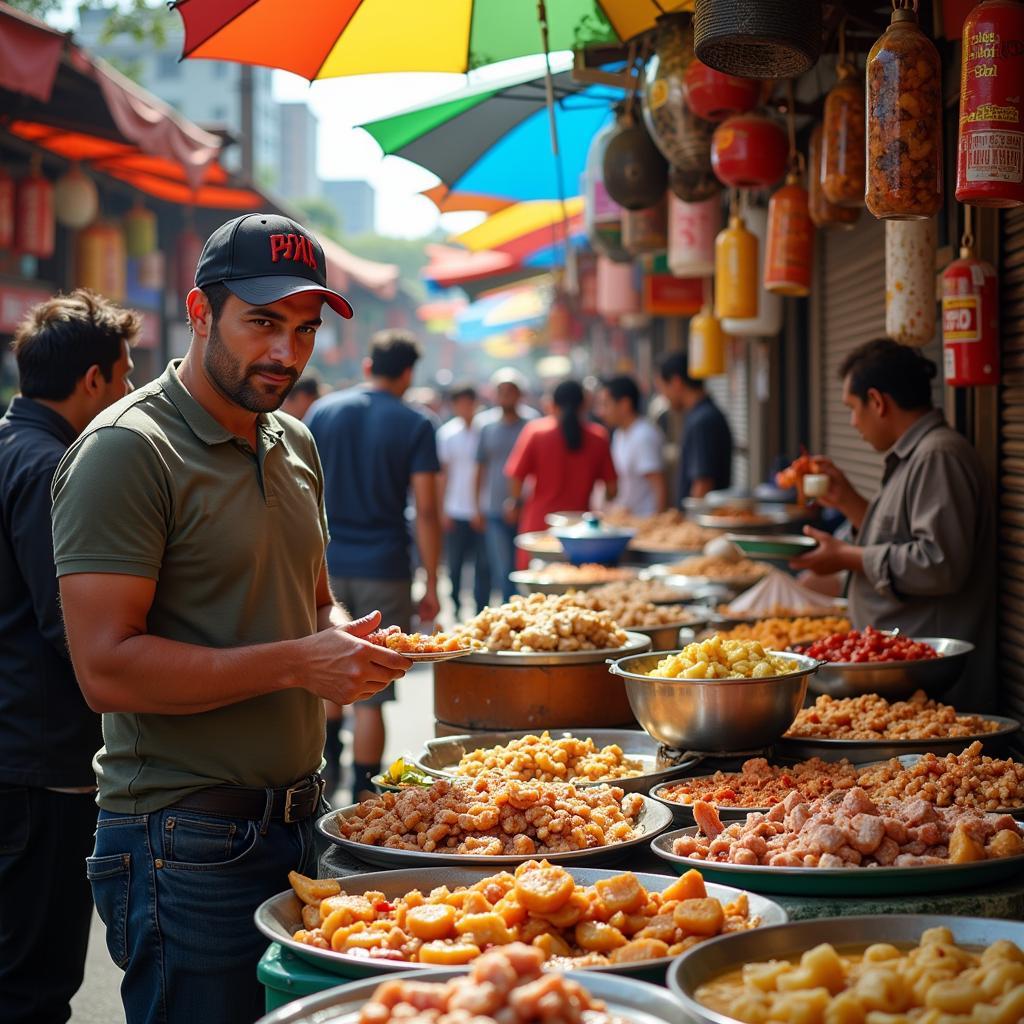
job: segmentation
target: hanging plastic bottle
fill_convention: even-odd
[[[863,79],[858,75],[855,66],[846,60],[845,45],[845,27],[841,27],[839,39],[839,63],[837,69],[837,82],[827,95],[824,106],[823,162],[824,166],[822,181],[824,193],[829,202],[845,207],[861,207],[864,203],[865,179],[865,100]]]
[[[722,327],[730,337],[771,337],[778,334],[783,325],[783,301],[781,296],[765,290],[763,284],[767,234],[767,208],[759,206],[748,206],[743,217],[748,229],[756,238],[758,249],[756,280],[758,291],[756,316],[747,318],[722,318]]]
[[[686,203],[670,192],[668,210],[668,264],[672,274],[679,277],[705,277],[714,274],[714,243],[721,224],[721,202],[717,196],[699,203]]]
[[[692,378],[701,379],[726,374],[726,337],[720,322],[712,313],[709,305],[705,304],[699,313],[692,318],[689,325],[688,344],[688,373]]]
[[[856,224],[860,215],[860,209],[852,207],[841,207],[828,201],[822,187],[823,166],[821,146],[824,126],[819,122],[814,127],[810,136],[808,154],[808,193],[809,215],[816,228],[839,228],[848,230]]]
[[[936,48],[919,27],[916,13],[918,0],[893,0],[892,22],[870,51],[867,63],[867,159],[865,202],[876,218],[904,220],[932,218],[942,206],[942,125],[941,62]]]
[[[715,315],[720,319],[728,317],[743,319],[758,316],[758,240],[749,230],[734,204],[727,228],[720,232],[716,239],[715,248]]]
[[[918,347],[928,343],[935,337],[937,304],[936,295],[935,266],[937,246],[936,221],[932,219],[906,222],[892,221],[886,223],[886,332],[889,337],[903,344]]]
[[[956,197],[958,201],[978,206],[1007,207],[1024,204],[1024,33],[1024,4],[1011,0],[986,0],[968,14],[963,26]]]

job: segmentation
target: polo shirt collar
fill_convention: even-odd
[[[30,423],[45,430],[69,446],[76,440],[78,433],[70,423],[61,415],[47,406],[23,395],[17,395],[12,400],[5,416],[10,420]]]
[[[159,381],[161,386],[196,437],[208,445],[216,444],[235,440],[237,436],[213,418],[191,395],[181,381],[177,372],[182,360],[172,360]],[[257,418],[258,428],[280,439],[284,434],[284,429],[277,418],[271,414],[259,414]]]
[[[907,430],[903,434],[892,447],[888,454],[898,459],[905,459],[913,452],[926,434],[945,424],[944,413],[938,409],[933,409],[924,415]]]

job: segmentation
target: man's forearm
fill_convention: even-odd
[[[839,511],[849,520],[854,529],[859,530],[863,522],[868,506],[868,502],[859,494],[854,494],[843,506],[839,507]]]
[[[351,622],[351,615],[344,606],[335,601],[330,603],[319,606],[317,610],[317,630],[321,631],[334,626],[345,626]]]

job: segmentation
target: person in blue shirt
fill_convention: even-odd
[[[369,383],[328,395],[314,403],[304,418],[319,448],[325,479],[325,502],[330,533],[327,560],[333,594],[356,617],[379,609],[382,626],[396,625],[410,632],[413,618],[411,545],[413,540],[405,515],[410,489],[415,506],[415,541],[426,576],[426,589],[416,611],[421,629],[434,621],[438,612],[437,577],[441,538],[437,483],[439,468],[434,427],[426,416],[403,401],[421,352],[417,340],[408,331],[386,330],[375,334],[363,369]],[[370,778],[379,771],[385,738],[382,703],[395,698],[393,685],[355,706],[353,796],[372,789]]]
[[[702,381],[689,376],[686,353],[679,352],[670,354],[660,366],[659,388],[674,410],[686,414],[679,461],[679,503],[688,497],[701,498],[711,491],[730,487],[733,443],[730,429],[725,416],[707,393]]]

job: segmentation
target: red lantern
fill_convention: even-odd
[[[191,227],[185,227],[179,235],[175,253],[174,268],[174,281],[177,292],[182,296],[186,295],[195,285],[195,273],[204,245],[203,239]]]
[[[9,250],[13,248],[15,243],[16,201],[16,188],[14,179],[0,166],[0,250]]]
[[[23,254],[45,259],[53,256],[55,245],[55,224],[53,186],[41,173],[38,163],[34,163],[28,176],[20,181],[17,188],[16,211],[15,246]]]
[[[761,82],[756,79],[740,78],[712,69],[694,57],[684,74],[685,98],[688,106],[698,116],[712,122],[720,122],[729,117],[752,110],[758,103],[761,91]]]
[[[999,332],[998,287],[996,273],[991,265],[975,258],[969,248],[962,247],[959,259],[951,263],[942,274],[942,329],[944,356],[944,375],[947,384],[954,386],[992,385],[999,383]]]
[[[126,291],[126,277],[127,261],[124,235],[118,226],[107,222],[97,221],[78,233],[76,240],[76,286],[88,289],[115,301],[123,301]]]
[[[790,173],[785,185],[774,193],[769,203],[767,237],[763,284],[767,291],[786,296],[804,297],[809,294],[811,283],[814,227],[810,218],[808,194],[801,184],[798,174]]]
[[[789,155],[789,147],[785,131],[778,123],[765,117],[752,114],[745,114],[729,118],[718,127],[713,134],[711,156],[714,173],[725,185],[738,188],[766,188],[775,184],[785,172]]]
[[[1024,5],[1010,0],[985,0],[969,14],[963,25],[961,82],[956,197],[961,203],[992,207],[1009,207],[1024,204],[1024,145],[1022,87],[1024,83]]]

